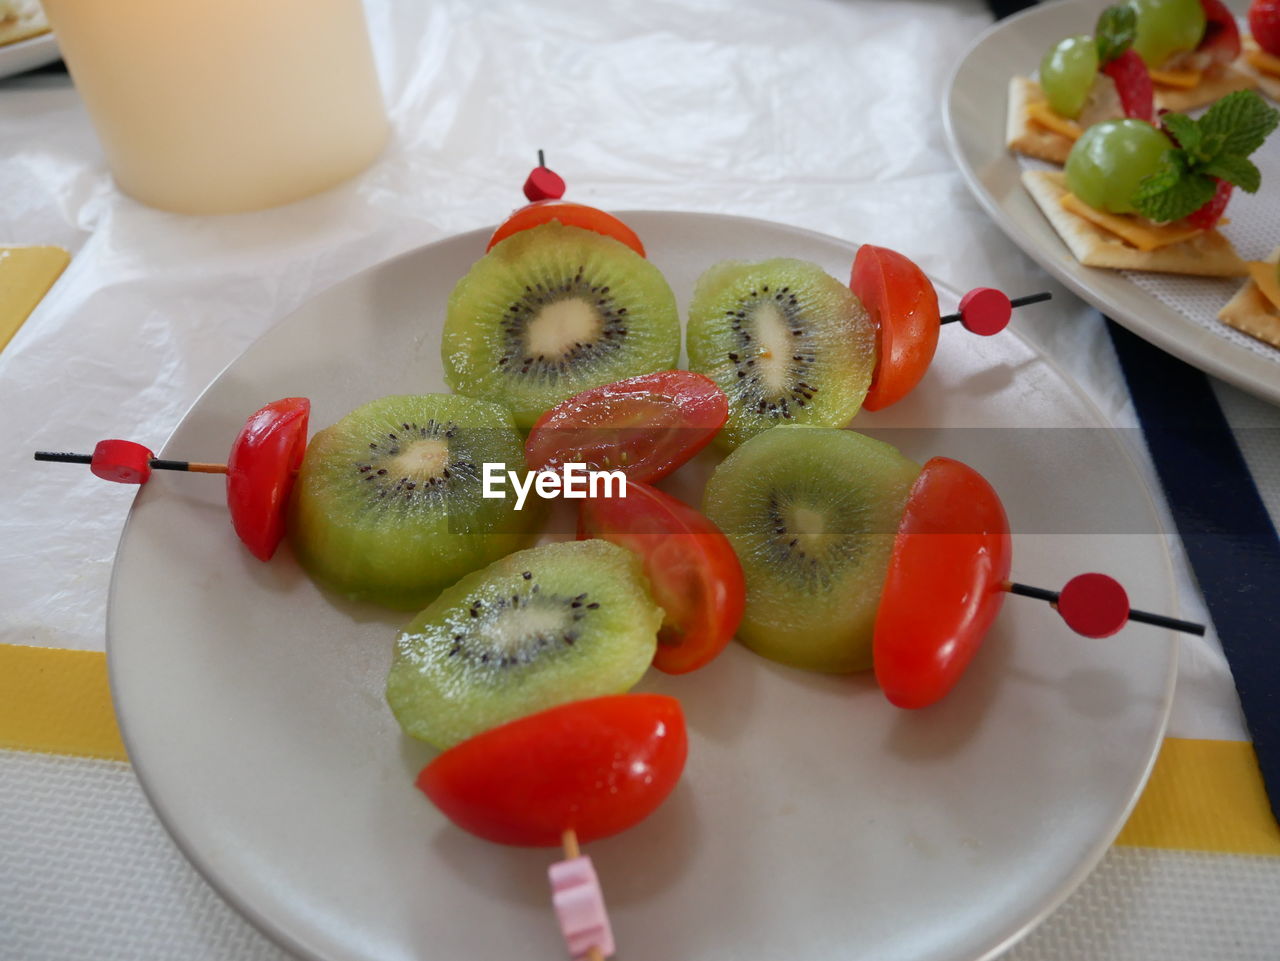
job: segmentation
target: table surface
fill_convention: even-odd
[[[162,441],[207,383],[272,323],[324,287],[404,250],[497,220],[509,209],[537,148],[570,182],[573,198],[607,207],[727,212],[778,221],[908,251],[934,276],[960,288],[982,283],[1014,291],[1053,290],[1055,307],[1018,321],[1024,332],[1062,363],[1118,427],[1135,427],[1134,414],[1099,316],[1054,283],[1004,238],[969,195],[944,146],[940,104],[949,71],[991,18],[982,2],[791,0],[623,0],[405,4],[367,0],[370,27],[396,135],[378,164],[357,179],[321,196],[277,210],[226,218],[185,218],[143,208],[116,192],[76,92],[65,74],[42,72],[0,82],[0,243],[61,244],[76,253],[71,268],[0,357],[0,532],[13,548],[0,565],[0,643],[101,652],[109,569],[132,491],[88,484],[59,486],[53,499],[34,486],[30,450],[81,449],[108,435]],[[0,750],[0,959],[179,958],[279,959],[285,956],[224,905],[171,846],[125,763]],[[1019,961],[1097,958],[1172,961],[1273,959],[1280,940],[1280,858],[1117,845],[1068,903],[1006,955]],[[1169,733],[1179,738],[1245,740],[1233,685],[1213,632],[1183,641],[1179,685]],[[1214,384],[1273,517],[1280,516],[1280,411],[1224,385]],[[1184,617],[1205,620],[1204,608],[1173,538]]]

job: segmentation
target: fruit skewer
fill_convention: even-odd
[[[253,555],[262,561],[270,560],[284,534],[286,505],[306,447],[310,405],[309,399],[293,397],[275,401],[252,414],[237,435],[225,464],[159,459],[145,446],[128,440],[110,439],[98,442],[92,455],[41,451],[34,453],[36,461],[88,464],[94,475],[112,482],[142,485],[148,481],[153,469],[172,470],[225,475],[228,507],[234,530]]]
[[[550,867],[553,902],[572,957],[603,958],[613,953],[612,936],[594,869],[578,848],[578,841],[609,836],[633,826],[658,807],[678,781],[688,752],[682,714],[676,701],[647,694],[576,700],[488,728],[448,748],[421,771],[417,784],[451,821],[480,838],[505,844],[565,847],[566,858]],[[944,696],[958,680],[998,612],[1004,593],[1015,593],[1051,601],[1073,630],[1090,637],[1110,636],[1130,619],[1202,634],[1204,627],[1130,609],[1122,588],[1104,575],[1082,575],[1056,593],[1010,581],[1011,546],[1004,508],[986,480],[962,463],[937,457],[920,469],[905,502],[876,615],[874,668],[888,699],[900,707],[923,707]],[[638,479],[628,481],[628,500],[584,502],[582,534],[604,537],[641,555],[652,582],[660,580],[665,565],[658,554],[677,524],[696,541],[726,538],[694,509],[677,504]],[[703,377],[671,371],[587,392],[557,407],[599,426],[602,412],[620,403],[649,405],[648,416],[669,425],[662,405],[698,415],[702,429],[688,431],[689,442],[701,447],[724,419],[723,399]],[[305,400],[293,397],[257,412],[239,435],[226,468],[229,484],[253,455],[268,465],[276,487],[293,483],[296,451],[306,445]],[[190,462],[156,461],[142,445],[116,441],[99,444],[97,474],[119,481],[117,468],[143,456],[146,467],[191,466]],[[659,457],[640,449],[631,465],[639,477],[653,480],[680,465],[688,451],[662,450]],[[742,601],[741,571],[736,590],[702,590],[700,606],[719,609]],[[554,415],[525,450],[555,459]],[[827,447],[822,434],[857,437],[845,431],[780,430],[771,433]],[[722,641],[735,632],[736,614],[713,618]],[[84,462],[86,455],[52,455],[40,458]],[[275,456],[265,456],[263,439],[274,439]],[[418,637],[426,629],[416,621],[405,633]],[[725,589],[728,572],[722,570],[712,582]],[[131,482],[145,483],[145,472],[133,470]],[[277,500],[276,515],[283,526],[283,500]]]
[[[926,707],[945,696],[962,676],[1009,593],[1048,601],[1076,634],[1095,639],[1113,636],[1130,620],[1197,635],[1206,633],[1203,625],[1132,609],[1122,584],[1103,573],[1085,573],[1072,578],[1059,593],[1012,581],[1012,541],[1007,515],[998,494],[984,477],[965,463],[937,456],[926,463],[911,488],[896,533],[873,632],[873,663],[878,683],[891,703],[904,708]]]
[[[652,814],[671,793],[683,772],[688,750],[684,716],[677,700],[664,695],[629,694],[574,701],[531,714],[483,732],[443,752],[422,770],[416,784],[444,815],[456,825],[481,839],[505,845],[563,848],[564,859],[549,866],[552,901],[571,958],[600,960],[614,954],[614,941],[598,879],[590,858],[582,854],[579,843],[611,836],[631,828]]]
[[[848,286],[868,310],[875,330],[874,364],[870,388],[860,406],[875,411],[901,400],[916,386],[932,362],[942,322],[936,289],[919,267],[906,256],[886,248],[863,244],[856,253]],[[563,178],[545,166],[543,153],[539,150],[539,163],[524,182],[524,194],[530,202],[510,215],[491,236],[486,251],[519,232],[555,221],[567,226],[584,228],[622,242],[644,258],[646,249],[631,227],[603,210],[563,200],[566,187]],[[972,333],[989,337],[1003,330],[1010,321],[1012,310],[1052,299],[1050,293],[1043,292],[1012,298],[993,288],[981,287],[970,291],[961,299],[958,312],[947,316],[945,322],[958,321]]]

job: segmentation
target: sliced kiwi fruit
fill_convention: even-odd
[[[848,430],[784,425],[767,430],[738,447],[715,470],[705,491],[704,511],[728,536],[742,564],[746,585],[746,607],[737,638],[763,656],[790,665],[821,672],[846,673],[871,667],[872,636],[878,603],[896,530],[910,489],[921,468],[889,445]]]
[[[518,425],[527,429],[554,404],[585,389],[676,366],[681,336],[678,312],[672,291],[657,268],[618,240],[590,231],[553,222],[513,234],[498,244],[460,280],[450,298],[441,346],[447,383],[457,392],[501,403],[513,411]]]
[[[406,610],[418,610],[461,576],[531,542],[531,533],[542,517],[533,497],[517,512],[514,497],[482,498],[482,464],[499,463],[524,471],[523,446],[509,412],[495,404],[449,395],[388,396],[358,408],[334,425],[317,433],[308,445],[292,497],[287,527],[296,558],[320,584],[349,598]]]
[[[875,332],[865,308],[849,288],[812,263],[793,259],[775,259],[756,263],[729,261],[712,266],[699,278],[689,310],[687,340],[690,368],[713,379],[730,398],[730,417],[719,438],[722,445],[734,446],[773,426],[791,423],[843,428],[859,410],[871,382],[875,361]]]
[[[467,576],[448,589],[399,634],[387,688],[388,703],[406,733],[443,749],[502,723],[573,700],[623,693],[638,681],[653,658],[664,612],[653,601],[638,556],[605,541],[594,540],[550,544],[521,551]]]

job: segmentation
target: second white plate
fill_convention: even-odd
[[[1173,691],[1178,643],[1169,632],[1139,627],[1106,642],[1077,639],[1044,604],[1012,597],[960,687],[936,708],[910,714],[889,706],[868,677],[824,677],[778,667],[735,645],[708,668],[682,678],[649,673],[640,689],[675,694],[685,706],[692,741],[685,777],[665,806],[635,830],[589,846],[607,893],[620,950],[631,958],[741,961],[802,955],[809,961],[969,961],[994,955],[1052,910],[1100,859],[1139,794],[1160,743]],[[453,828],[412,785],[432,751],[403,737],[382,696],[395,633],[404,616],[331,602],[306,578],[285,548],[269,565],[252,560],[231,534],[218,479],[158,474],[140,493],[119,547],[109,608],[107,650],[117,711],[133,765],[156,811],[181,848],[220,893],[272,937],[305,958],[327,961],[455,961],[460,958],[563,958],[544,873],[557,852],[498,848]],[[1026,582],[1056,587],[1081,570],[1100,569],[1122,577],[1137,606],[1172,611],[1174,594],[1164,539],[1138,473],[1095,409],[1049,360],[1014,335],[985,338],[945,337],[936,365],[907,403],[854,425],[889,429],[909,456],[956,455],[982,470],[1002,492],[1015,528],[1015,574]],[[310,395],[317,430],[381,394],[441,390],[440,330],[449,291],[483,250],[486,233],[476,232],[440,242],[364,272],[311,301],[253,346],[206,390],[166,446],[166,453],[209,459],[226,450],[248,411],[278,396]],[[699,272],[721,258],[803,257],[846,277],[854,245],[774,224],[714,215],[625,213],[685,307]],[[1126,500],[1123,530],[1079,524],[1090,504]]]
[[[1181,299],[1198,298],[1199,322],[1179,312],[1121,272],[1085,267],[1074,258],[1021,184],[1022,166],[1004,144],[1008,84],[1011,76],[1032,74],[1045,52],[1060,38],[1089,31],[1104,3],[1097,0],[1062,0],[1033,7],[998,23],[975,42],[954,72],[945,98],[944,116],[949,147],[975,197],[1016,245],[1075,293],[1138,335],[1196,367],[1280,405],[1280,352],[1261,344],[1235,342],[1232,337],[1247,338],[1218,324],[1214,315],[1240,282],[1178,277]],[[1280,193],[1280,182],[1264,183],[1263,191]],[[1229,3],[1239,14],[1247,4]],[[1276,137],[1263,150],[1280,147]],[[1269,241],[1280,244],[1280,234]],[[1247,195],[1236,202],[1249,203]]]

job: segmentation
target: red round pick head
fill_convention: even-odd
[[[131,441],[116,439],[108,439],[97,442],[90,464],[91,472],[98,477],[112,482],[141,485],[147,481],[151,473],[150,461],[154,456],[153,452],[141,445]]]
[[[1114,579],[1101,573],[1085,573],[1072,578],[1062,589],[1056,606],[1059,613],[1070,628],[1085,637],[1102,638],[1114,635],[1126,624],[1130,611],[1129,599],[1122,585]]]
[[[974,288],[963,296],[959,304],[962,325],[972,333],[984,336],[990,336],[1000,332],[1008,325],[1012,315],[1012,307],[1010,299],[1002,292],[993,288]]]
[[[546,167],[536,167],[531,171],[522,189],[526,197],[530,202],[535,202],[548,199],[557,200],[563,197],[566,187],[564,180],[552,170]]]

